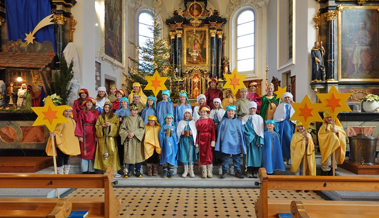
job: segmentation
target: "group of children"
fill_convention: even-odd
[[[294,123],[289,120],[294,111],[291,105],[292,97],[291,93],[285,93],[283,97],[284,103],[277,104],[275,96],[264,95],[262,102],[249,101],[247,87],[240,90],[241,98],[231,103],[216,97],[212,101],[213,108],[207,105],[206,96],[202,94],[197,97],[198,104],[193,111],[185,92],[179,93],[179,101],[176,108],[171,100],[169,90],[162,91],[162,101],[156,103],[155,97],[146,97],[143,93],[139,83],[134,83],[132,92],[127,99],[123,90],[119,90],[113,85],[110,89],[111,94],[107,96],[105,87],[100,87],[96,99],[90,98],[87,89],[82,89],[78,92],[79,97],[74,103],[73,108],[67,107],[63,114],[70,122],[63,124],[59,124],[54,132],[50,136],[55,138],[57,146],[57,157],[58,174],[69,174],[69,164],[68,157],[74,155],[80,155],[82,173],[95,173],[95,169],[103,171],[110,167],[120,172],[122,166],[125,177],[135,176],[142,177],[141,163],[146,161],[148,176],[158,176],[158,165],[163,165],[163,178],[174,178],[174,166],[178,166],[178,159],[184,166],[184,172],[181,177],[194,177],[194,161],[198,160],[202,178],[212,178],[213,156],[219,156],[222,160],[222,173],[220,178],[225,178],[229,171],[229,161],[232,156],[236,178],[243,178],[240,161],[242,155],[247,177],[256,178],[260,167],[266,168],[267,173],[272,174],[276,170],[285,170],[285,164],[291,158],[291,172],[301,173],[301,164],[306,164],[308,175],[315,175],[314,148],[313,141],[300,122]],[[339,155],[339,163],[344,153],[342,142],[344,135],[343,128],[326,114],[325,122],[319,133],[320,142],[335,143],[331,149],[328,145],[320,146],[323,157],[323,171],[330,171],[330,155],[337,150]],[[46,152],[51,155],[51,144],[47,145]],[[307,163],[302,163],[303,157],[307,152]],[[268,91],[273,91],[273,85],[269,84]],[[272,114],[272,119],[267,119],[267,114]],[[256,114],[261,108],[261,115]],[[116,172],[115,177],[122,176]]]

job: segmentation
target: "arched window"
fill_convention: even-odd
[[[138,44],[140,47],[145,45],[148,40],[153,38],[154,37],[152,29],[154,24],[154,20],[152,14],[147,12],[144,12],[140,13],[138,21]]]
[[[237,68],[238,72],[253,72],[255,68],[255,28],[255,16],[253,10],[245,10],[239,14],[237,18],[237,22],[236,27],[237,25],[236,37],[237,41],[236,46],[237,47],[236,52]]]

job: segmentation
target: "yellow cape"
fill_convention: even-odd
[[[145,129],[144,146],[144,159],[146,160],[151,157],[154,153],[154,149],[158,154],[161,154],[161,149],[159,139],[158,137],[161,127],[156,125],[154,126],[145,125]]]
[[[147,97],[143,92],[141,86],[139,90],[140,99],[140,103],[144,106],[145,106],[147,101]],[[129,103],[132,103],[133,101],[133,94],[135,93],[134,90],[132,90],[128,97]]]
[[[306,141],[302,133],[300,133],[296,131],[293,136],[291,142],[291,172],[296,173],[298,170],[303,159],[305,153],[306,151],[306,162],[304,163],[306,168],[306,172],[303,172],[307,175],[316,176],[316,168],[315,157],[314,144],[311,136],[308,133],[308,144],[306,145]]]
[[[324,163],[329,156],[335,151],[336,153],[336,159],[338,164],[342,164],[344,162],[346,151],[346,134],[343,129],[343,128],[338,119],[336,119],[335,126],[335,127],[339,134],[338,135],[332,132],[332,125],[328,124],[324,121],[323,125],[320,128],[318,134],[319,144],[322,158],[321,163]]]

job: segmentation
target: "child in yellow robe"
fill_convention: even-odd
[[[76,122],[71,118],[72,114],[72,109],[70,106],[66,106],[65,110],[63,113],[64,117],[67,119],[68,123],[58,123],[54,131],[50,133],[50,137],[47,144],[46,148],[46,152],[48,156],[53,156],[53,153],[51,141],[51,137],[55,137],[55,141],[57,160],[57,174],[69,174],[70,167],[69,162],[69,157],[78,155],[81,153],[80,150],[78,138],[75,135]]]
[[[113,112],[112,107],[112,102],[108,101],[104,103],[103,114],[99,115],[95,126],[96,130],[96,134],[98,139],[97,142],[96,153],[94,163],[94,168],[99,170],[106,171],[108,167],[112,167],[116,172],[121,169],[119,160],[118,155],[118,149],[116,139],[117,135],[118,137],[119,120],[118,116]],[[121,177],[121,175],[115,172],[115,177]]]
[[[333,152],[336,152],[336,160],[337,164],[341,164],[344,162],[346,151],[346,134],[341,124],[337,118],[334,120],[328,112],[324,112],[324,120],[323,124],[320,128],[318,134],[319,144],[322,158],[321,162],[322,166],[321,165],[322,175],[332,175],[331,164],[332,166],[332,156]]]
[[[291,171],[297,175],[302,175],[303,163],[305,166],[306,172],[303,172],[307,175],[316,176],[316,168],[315,157],[314,144],[311,136],[305,129],[301,122],[297,121],[296,126],[295,132],[292,137],[291,142]],[[305,164],[303,160],[304,155],[306,155]]]
[[[149,176],[157,176],[158,174],[158,167],[161,151],[160,143],[158,138],[159,132],[161,128],[155,115],[149,115],[148,118],[148,122],[146,126],[145,125],[144,147],[144,158],[146,161],[148,169],[147,174]]]

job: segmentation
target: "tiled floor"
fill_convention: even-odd
[[[254,201],[259,197],[259,189],[231,189],[225,188],[221,189],[217,188],[160,188],[114,188],[114,192],[116,196],[122,199],[120,211],[121,211],[120,218],[133,218],[146,217],[150,218],[165,217],[229,217],[233,218],[238,217],[255,217]],[[270,198],[284,199],[311,200],[321,200],[323,199],[314,192],[304,193],[297,193],[294,191],[272,191],[268,194]],[[78,189],[68,196],[70,197],[98,197],[103,195],[103,189]]]

